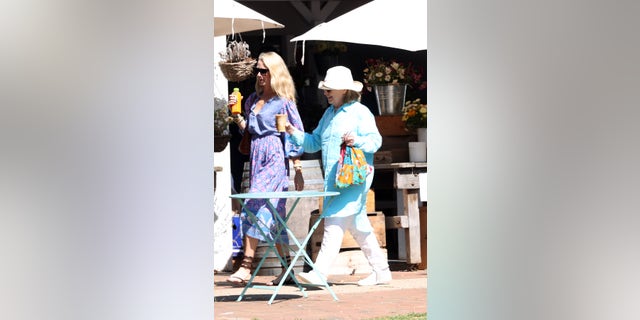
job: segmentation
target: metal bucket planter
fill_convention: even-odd
[[[394,84],[392,85],[375,85],[373,86],[378,106],[379,115],[395,115],[402,114],[402,109],[404,105],[405,101],[406,92],[407,84]]]

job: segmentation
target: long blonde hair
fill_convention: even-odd
[[[280,97],[288,99],[296,103],[296,89],[293,80],[283,59],[276,52],[264,52],[259,55],[258,60],[261,60],[269,71],[270,75],[270,85],[274,92]],[[255,87],[257,93],[262,93],[262,88],[259,87],[257,81]]]

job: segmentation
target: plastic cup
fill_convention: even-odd
[[[278,132],[284,132],[286,131],[287,115],[285,114],[276,114],[276,127]]]

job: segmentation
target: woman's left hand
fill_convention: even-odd
[[[294,178],[294,184],[296,191],[302,191],[304,188],[304,179],[302,175],[302,172],[298,170],[296,170]]]
[[[342,137],[343,142],[348,146],[353,146],[355,141],[355,136],[350,132],[352,131],[347,131]]]
[[[285,125],[285,131],[290,135],[294,133],[296,129],[292,124],[287,121],[287,123]]]

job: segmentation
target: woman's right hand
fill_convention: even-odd
[[[354,146],[355,138],[355,137],[351,131],[348,131],[344,133],[342,137],[343,143],[348,146]]]

